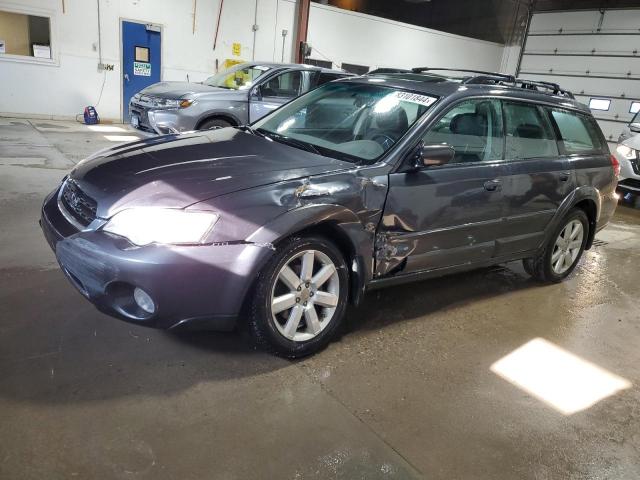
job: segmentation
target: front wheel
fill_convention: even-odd
[[[587,242],[589,231],[589,221],[584,211],[580,209],[574,209],[567,215],[547,242],[543,250],[537,256],[523,260],[525,270],[535,278],[547,282],[560,282],[570,274],[576,267],[584,251]]]
[[[329,342],[342,323],[347,305],[349,283],[347,265],[341,252],[334,244],[322,237],[294,237],[279,245],[275,254],[257,278],[251,305],[250,330],[258,344],[276,354],[290,358],[300,357],[317,352]]]
[[[215,118],[204,121],[198,128],[198,130],[206,130],[216,128],[226,128],[232,126],[231,122],[224,119],[218,118]]]

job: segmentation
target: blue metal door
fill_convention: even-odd
[[[134,22],[122,21],[122,51],[123,117],[124,122],[129,122],[129,102],[132,96],[147,86],[160,81],[161,77],[161,34],[158,27]]]

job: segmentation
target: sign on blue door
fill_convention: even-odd
[[[122,51],[123,119],[124,123],[129,121],[129,104],[131,97],[144,88],[160,81],[161,63],[161,34],[158,27],[142,23],[127,21],[122,21]]]

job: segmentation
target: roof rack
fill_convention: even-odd
[[[476,70],[447,68],[418,67],[411,70],[415,73],[422,73],[432,71],[447,71],[467,73],[474,73],[478,75],[463,78],[463,83],[468,84],[478,84],[501,85],[511,86],[540,92],[540,89],[550,92],[554,95],[564,96],[571,99],[575,99],[574,95],[569,91],[561,88],[558,84],[550,82],[529,80],[515,77],[513,75]]]
[[[562,89],[559,84],[554,83],[550,82],[538,81],[534,81],[526,79],[517,78],[515,81],[515,86],[522,88],[537,91],[541,88],[550,91],[555,95],[563,96],[567,97],[571,99],[575,99],[574,95],[570,91]]]
[[[468,73],[474,73],[480,75],[466,78],[464,83],[481,83],[479,82],[473,82],[474,79],[478,80],[484,78],[493,81],[505,81],[511,83],[515,83],[515,77],[511,75],[492,72],[478,70],[447,68],[415,67],[417,68],[412,68],[412,72],[417,73],[422,73],[430,71],[446,71]]]

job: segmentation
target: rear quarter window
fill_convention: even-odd
[[[604,150],[599,129],[594,119],[585,115],[569,111],[552,109],[551,114],[560,134],[560,142],[565,154],[579,154],[600,153]]]

